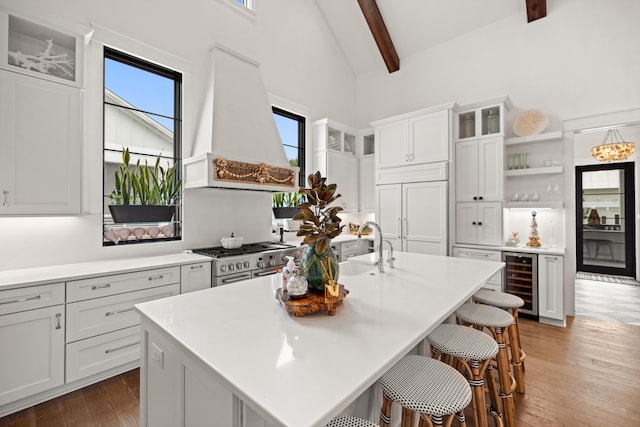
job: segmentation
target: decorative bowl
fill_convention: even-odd
[[[221,239],[221,243],[224,249],[233,249],[241,247],[243,242],[243,237],[224,237]]]

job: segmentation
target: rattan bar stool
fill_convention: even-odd
[[[476,427],[487,427],[487,408],[494,418],[496,426],[503,426],[502,419],[499,409],[501,405],[496,397],[491,406],[487,407],[485,395],[484,384],[485,373],[491,362],[498,353],[498,343],[489,335],[470,327],[452,324],[441,324],[427,336],[427,340],[430,344],[433,357],[438,358],[449,356],[455,359],[457,366],[463,368],[472,390],[472,400],[476,423]],[[491,396],[497,396],[496,385],[492,374],[487,376],[487,383]]]
[[[488,290],[479,290],[472,297],[475,302],[507,310],[513,316],[515,323],[515,329],[509,331],[509,344],[513,353],[515,347],[519,349],[519,361],[517,364],[513,355],[511,355],[512,364],[514,365],[514,373],[516,381],[516,391],[520,393],[525,393],[525,383],[524,374],[525,370],[524,363],[526,356],[521,344],[519,329],[519,315],[518,317],[519,308],[524,305],[524,300],[518,296],[507,293]]]
[[[515,407],[513,393],[516,386],[516,380],[511,376],[509,358],[506,344],[508,331],[515,329],[515,322],[513,316],[507,311],[494,307],[481,304],[468,303],[462,305],[455,313],[459,323],[466,325],[470,325],[481,329],[485,328],[490,331],[498,345],[497,363],[499,382],[499,396],[502,403],[502,412],[504,423],[507,427],[516,427]],[[515,348],[515,342],[512,342],[513,353],[519,361],[519,349]],[[496,400],[496,396],[492,394],[492,399]]]
[[[414,426],[414,414],[419,413],[419,427],[450,426],[455,418],[459,425],[465,427],[466,423],[463,411],[471,402],[472,398],[471,389],[465,377],[452,367],[440,361],[424,356],[410,355],[404,357],[379,380],[383,390],[383,400],[379,423],[381,427],[388,427],[391,420],[391,409],[394,401],[402,406],[402,427]]]
[[[378,427],[378,425],[363,419],[352,417],[336,417],[327,424],[326,427]]]

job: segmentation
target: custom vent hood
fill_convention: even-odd
[[[257,62],[221,45],[215,45],[211,51],[211,71],[194,142],[193,157],[184,160],[184,176],[185,188],[201,188],[208,187],[279,192],[298,191],[298,168],[290,166],[276,126],[271,107]]]

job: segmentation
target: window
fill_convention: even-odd
[[[181,93],[182,75],[177,72],[106,47],[104,53],[104,216],[104,228],[103,245],[127,244],[181,239],[180,191],[176,194],[167,194],[167,187],[179,188],[181,168],[180,142],[181,132]],[[171,205],[163,209],[169,213],[166,217],[153,213],[140,218],[118,216],[112,205],[126,204],[127,197],[130,204],[146,204],[145,210],[155,209],[150,205]],[[128,166],[123,163],[124,154],[128,152],[129,156]],[[161,181],[164,176],[167,185],[163,186]],[[159,167],[154,169],[157,160]]]
[[[275,121],[288,159],[291,166],[296,166],[300,168],[299,179],[299,184],[304,187],[306,182],[305,167],[305,119],[304,117],[277,107],[272,107]]]

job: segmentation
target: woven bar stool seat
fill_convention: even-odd
[[[465,377],[452,367],[440,361],[423,356],[411,355],[405,357],[379,379],[383,389],[383,404],[380,416],[380,427],[389,427],[392,402],[395,402],[402,406],[402,426],[414,426],[414,413],[418,413],[420,417],[419,426],[443,425],[450,426],[456,416],[460,425],[466,426],[463,410],[471,403],[472,395],[470,387]]]
[[[510,345],[512,353],[514,348],[519,348],[520,364],[514,367],[514,373],[516,381],[516,391],[520,393],[525,393],[524,364],[526,354],[522,348],[519,329],[519,320],[518,309],[524,305],[524,300],[518,296],[503,292],[499,292],[488,290],[479,290],[473,296],[473,300],[479,303],[496,307],[506,310],[513,316],[515,323],[515,330],[509,332],[509,343],[515,341],[515,345]],[[513,354],[510,358],[514,359]]]
[[[493,336],[498,346],[497,363],[499,383],[499,397],[502,403],[502,414],[504,422],[507,427],[516,427],[515,407],[513,393],[516,386],[516,380],[511,376],[509,357],[506,344],[507,340],[507,334],[515,330],[515,320],[509,312],[499,308],[481,304],[468,303],[462,305],[455,313],[459,323],[489,330]],[[510,364],[519,364],[519,348],[515,348],[515,344],[512,340],[513,351],[511,356],[515,359]],[[492,401],[497,401],[498,396],[492,393]]]
[[[433,358],[448,356],[455,358],[456,364],[462,367],[472,389],[473,407],[477,427],[487,427],[486,401],[484,387],[484,379],[487,368],[498,352],[498,346],[495,340],[488,334],[465,326],[450,324],[441,324],[426,338],[431,346]],[[499,409],[500,405],[497,396],[489,410],[493,417],[497,426],[502,426],[502,421]],[[488,386],[492,396],[497,395],[495,383],[492,375],[488,375]]]
[[[378,425],[363,419],[352,417],[336,417],[328,423],[326,427],[378,427]]]

